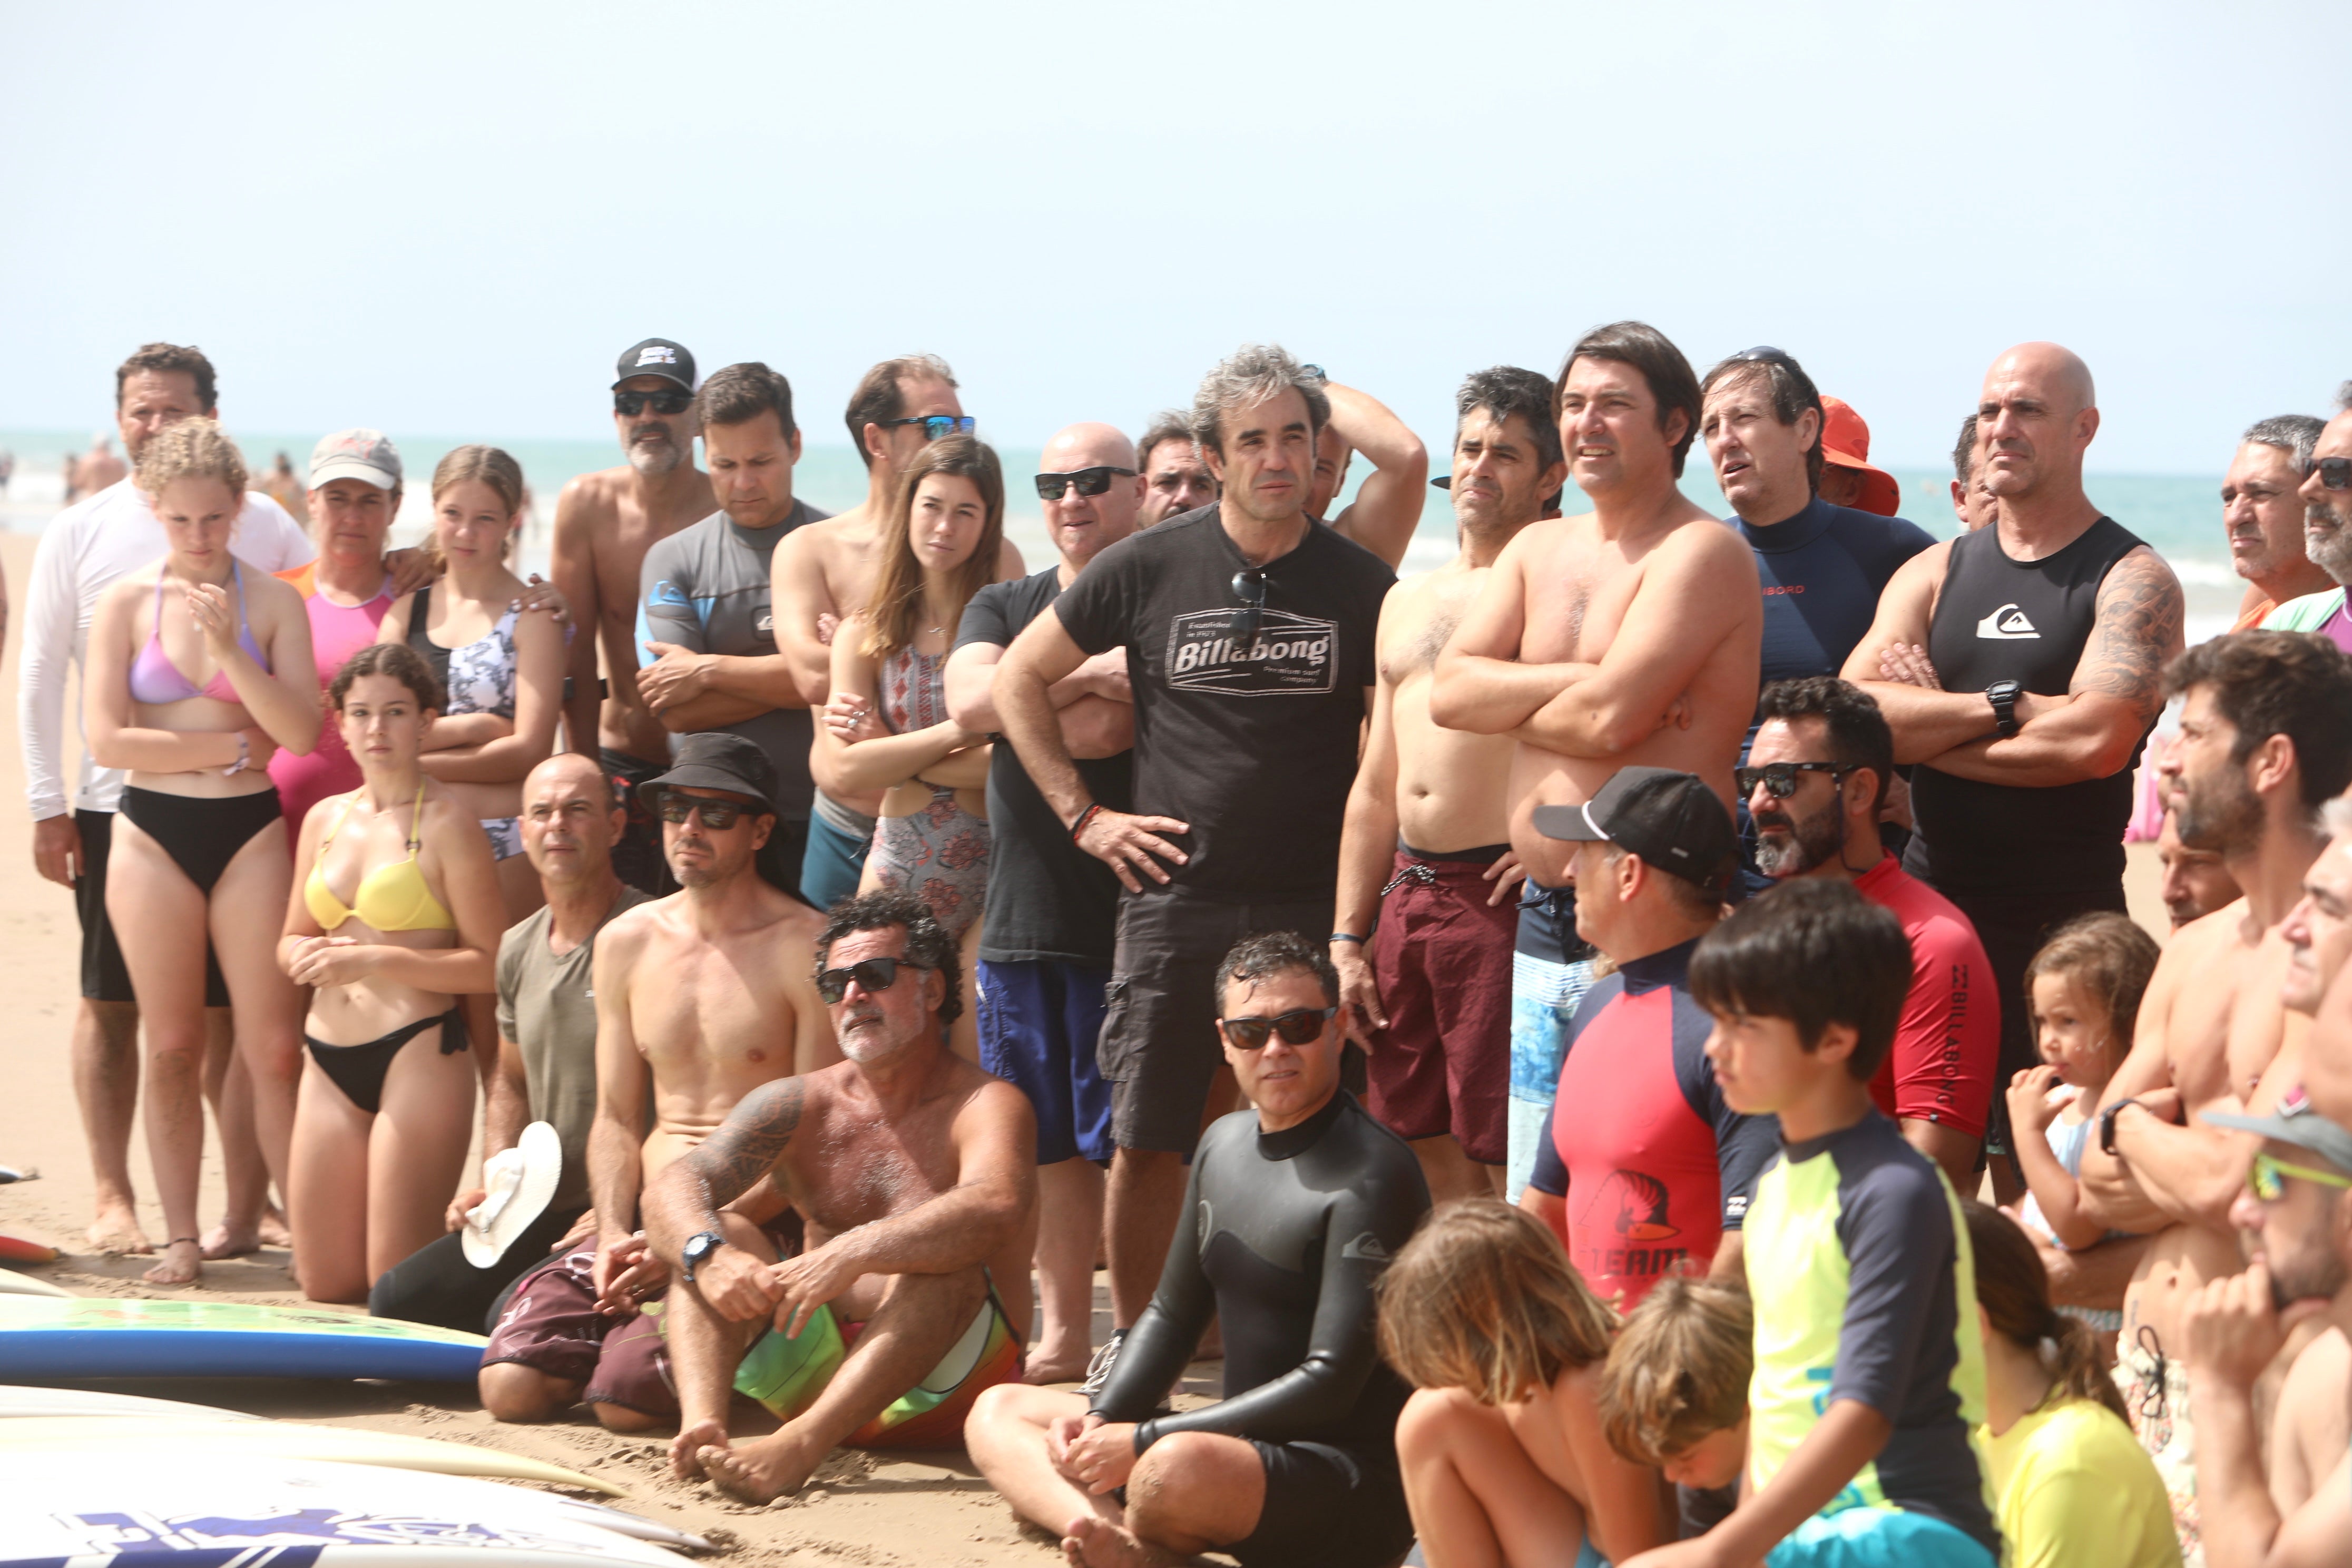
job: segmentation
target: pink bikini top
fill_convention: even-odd
[[[231,704],[241,700],[224,672],[216,670],[210,681],[200,687],[189,680],[170,658],[161,642],[161,622],[163,579],[160,571],[156,586],[154,629],[136,658],[131,671],[129,684],[131,698],[143,704],[157,705],[203,696]],[[270,664],[253,638],[247,616],[240,563],[233,562],[233,577],[236,584],[240,646],[267,670]]]

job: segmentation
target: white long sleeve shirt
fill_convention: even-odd
[[[52,520],[37,544],[25,610],[18,715],[31,816],[37,821],[63,815],[69,809],[64,784],[64,707],[68,672],[84,670],[88,634],[97,600],[109,584],[165,555],[169,542],[148,499],[128,478],[68,508]],[[248,492],[231,539],[231,552],[247,563],[273,574],[308,563],[317,553],[304,530],[277,501],[258,492]],[[94,767],[83,740],[73,809],[114,812],[123,785],[121,771]],[[78,738],[83,733],[79,711],[75,725]]]

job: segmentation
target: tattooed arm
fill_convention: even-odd
[[[1927,765],[1952,775],[1997,784],[2047,787],[2110,776],[2123,769],[2163,706],[2161,671],[2183,648],[2183,594],[2173,572],[2153,551],[2142,546],[2112,567],[2098,592],[2095,625],[2065,697],[2027,696],[2017,704],[2021,725],[2016,737],[1977,741],[1926,760]]]
[[[723,1230],[719,1210],[744,1194],[771,1173],[793,1140],[803,1114],[804,1082],[796,1076],[766,1083],[746,1096],[715,1133],[671,1163],[645,1190],[639,1205],[648,1241],[657,1257],[677,1268],[685,1243],[700,1233]]]

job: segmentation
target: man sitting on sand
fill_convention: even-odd
[[[495,1322],[478,1381],[484,1406],[501,1421],[539,1420],[584,1397],[605,1426],[620,1432],[651,1430],[678,1415],[659,1321],[639,1311],[639,1302],[660,1292],[667,1272],[648,1259],[636,1217],[642,1184],[707,1137],[748,1093],[830,1057],[829,1042],[808,973],[819,916],[757,875],[754,858],[773,826],[774,769],[758,744],[741,736],[711,731],[685,737],[673,767],[638,791],[663,826],[666,856],[681,891],[617,915],[595,938],[590,989],[595,999],[596,1111],[588,1134],[587,1166],[595,1227],[517,1285]]]
[[[1254,1109],[1221,1118],[1202,1136],[1160,1284],[1091,1406],[1082,1395],[1022,1386],[992,1390],[976,1403],[964,1436],[975,1464],[1023,1517],[1062,1533],[1068,1560],[1090,1568],[1168,1563],[1207,1550],[1226,1552],[1245,1564],[1370,1568],[1401,1561],[1413,1536],[1396,1456],[1395,1426],[1410,1392],[1376,1350],[1376,1284],[1430,1207],[1426,1184],[1414,1152],[1341,1090],[1338,978],[1324,943],[1283,931],[1246,936],[1225,955],[1215,974],[1223,1053]],[[1213,1314],[1224,1325],[1225,1398],[1204,1407],[1170,1414],[1164,1402]]]
[[[951,1447],[975,1395],[991,1384],[1018,1381],[1031,1302],[1027,1279],[1035,1219],[1034,1119],[1022,1092],[950,1051],[946,1030],[963,1006],[955,945],[917,899],[879,892],[837,904],[816,942],[816,980],[845,1060],[754,1089],[709,1139],[672,1163],[646,1190],[643,1205],[652,1251],[680,1278],[665,1313],[682,1418],[672,1462],[682,1478],[707,1477],[733,1496],[759,1502],[798,1490],[835,1447]],[[785,1420],[775,1434],[733,1447],[727,1432],[731,1391],[749,1393]],[[788,1205],[803,1229],[799,1246],[778,1245],[779,1219]]]

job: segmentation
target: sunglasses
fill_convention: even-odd
[[[1851,772],[1857,771],[1855,766],[1824,762],[1777,763],[1760,767],[1739,767],[1735,770],[1736,783],[1742,797],[1750,796],[1760,783],[1773,798],[1785,799],[1793,795],[1800,782],[1797,775],[1801,773],[1823,773],[1831,775],[1833,783]]]
[[[1233,626],[1232,635],[1235,640],[1244,645],[1254,642],[1260,625],[1266,600],[1266,584],[1264,571],[1256,568],[1245,568],[1235,573],[1231,581],[1231,589],[1243,606]]]
[[[2317,458],[2313,465],[2314,469],[2320,477],[2323,488],[2332,490],[2352,489],[2352,458]]]
[[[1238,1048],[1254,1051],[1264,1047],[1271,1034],[1278,1034],[1285,1042],[1296,1046],[1307,1045],[1320,1037],[1328,1021],[1337,1013],[1337,1006],[1294,1010],[1272,1018],[1255,1016],[1221,1019],[1218,1026],[1230,1043]]]
[[[635,416],[649,405],[656,414],[673,416],[686,412],[693,404],[695,395],[682,390],[655,392],[620,391],[614,394],[614,413],[625,416]]]
[[[901,967],[922,972],[926,967],[897,956],[883,956],[862,961],[849,967],[824,969],[817,974],[815,982],[821,999],[829,1005],[840,1003],[845,995],[848,985],[854,980],[864,992],[875,994],[888,990],[893,986]]]
[[[2336,1189],[2352,1189],[2352,1177],[2276,1160],[2265,1152],[2256,1151],[2247,1181],[2248,1190],[2263,1204],[2277,1203],[2283,1195],[2284,1179],[2290,1177]]]
[[[1036,492],[1041,500],[1061,500],[1067,489],[1075,488],[1079,495],[1087,497],[1099,496],[1108,492],[1114,476],[1134,477],[1136,470],[1128,468],[1110,466],[1096,466],[1066,473],[1042,472],[1034,476]]]
[[[745,804],[680,795],[667,790],[661,796],[656,810],[661,822],[682,826],[691,815],[698,815],[704,828],[722,832],[731,829],[740,818],[756,814],[762,808]]]
[[[905,417],[879,422],[886,427],[921,426],[927,441],[934,441],[952,434],[971,434],[976,427],[976,419],[971,416],[930,416]]]

